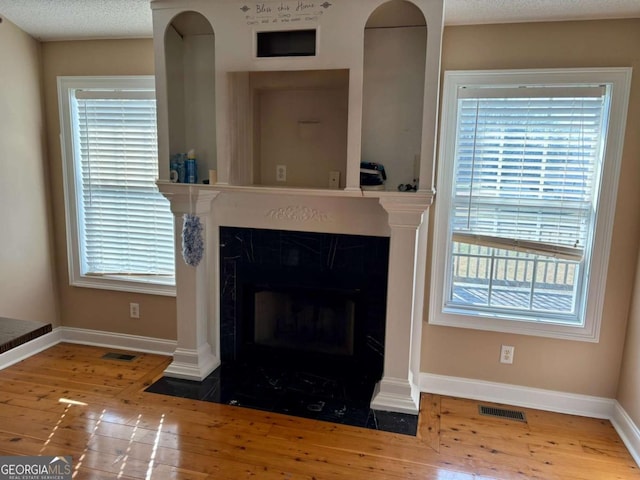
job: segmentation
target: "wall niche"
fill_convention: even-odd
[[[209,169],[216,169],[217,161],[216,147],[215,80],[215,36],[212,26],[204,16],[197,12],[187,11],[176,15],[166,28],[164,38],[164,48],[166,69],[169,155],[173,155],[194,150],[198,164],[198,181],[209,178]]]
[[[344,187],[347,157],[347,131],[348,117],[349,71],[345,69],[324,70],[232,72],[230,76],[235,108],[231,123],[236,125],[235,154],[234,164],[251,166],[244,176],[246,185],[309,188],[328,188],[330,172],[337,172],[336,188]]]
[[[386,175],[385,190],[397,191],[399,185],[413,185],[417,183],[420,172],[420,160],[423,129],[422,123],[427,39],[427,25],[424,15],[415,4],[403,0],[393,0],[380,6],[372,12],[365,26],[364,42],[363,108],[362,131],[362,161],[378,163],[385,167]]]

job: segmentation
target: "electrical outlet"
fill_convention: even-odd
[[[281,182],[286,182],[286,169],[287,169],[286,165],[277,165],[276,168],[276,181]]]
[[[130,303],[130,318],[140,318],[140,313],[139,304],[137,303]]]
[[[514,355],[515,347],[513,346],[503,345],[501,346],[500,363],[508,364],[512,364],[514,359]]]
[[[340,176],[340,172],[338,171],[330,171],[329,174],[329,188],[333,189],[337,189],[339,188]]]

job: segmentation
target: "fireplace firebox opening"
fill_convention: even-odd
[[[383,364],[389,239],[384,237],[220,227],[221,249],[220,253],[221,343],[222,362],[241,362],[249,359],[260,362],[274,360],[340,369],[359,372],[376,380],[381,378]]]
[[[253,315],[250,315],[248,328],[253,331],[247,340],[257,346],[277,348],[307,352],[349,356],[354,355],[354,332],[356,303],[354,299],[333,292],[319,291],[308,291],[296,289],[283,289],[273,290],[266,287],[256,287],[253,297]]]

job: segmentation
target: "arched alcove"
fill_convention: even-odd
[[[423,115],[427,34],[427,25],[424,15],[415,4],[404,0],[390,0],[373,11],[365,25],[364,40],[362,145],[361,161],[378,163],[384,166],[387,177],[383,190],[397,191],[399,185],[415,185],[419,176],[419,170],[423,129],[422,124]]]
[[[209,170],[216,169],[215,62],[215,33],[210,23],[201,13],[186,11],[175,16],[165,30],[164,45],[166,69],[169,143],[169,153],[173,156],[194,149],[198,164],[198,182],[209,178]]]

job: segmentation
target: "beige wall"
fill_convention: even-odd
[[[52,192],[51,199],[55,224],[55,241],[57,257],[57,269],[61,307],[61,321],[64,326],[83,328],[169,339],[176,339],[176,319],[175,298],[119,292],[69,286],[67,262],[65,219],[61,152],[59,140],[59,115],[58,111],[56,77],[78,75],[123,75],[146,74],[150,75],[154,73],[152,40],[139,40],[80,41],[72,42],[51,42],[42,44],[43,81],[48,131],[48,147],[50,163]],[[140,303],[140,319],[129,319],[129,302]]]
[[[640,20],[573,22],[473,26],[445,28],[443,45],[443,70],[520,68],[630,66],[635,68],[633,80],[618,196],[600,339],[599,343],[569,341],[424,325],[423,334],[421,371],[437,374],[455,376],[612,398],[616,395],[639,242],[640,170],[640,84]],[[503,365],[498,362],[500,344],[515,345],[514,365]],[[640,348],[640,340],[628,344],[627,359],[638,354],[632,350]],[[638,325],[630,330],[637,335]]]
[[[0,218],[2,222],[0,239],[0,316],[40,321],[58,325],[58,308],[56,298],[55,277],[50,232],[50,216],[48,194],[48,176],[44,146],[45,138],[40,73],[40,45],[6,19],[0,25],[0,108],[2,119],[0,130]]]
[[[636,272],[635,286],[633,294],[633,300],[628,325],[622,366],[617,397],[619,402],[632,419],[636,425],[640,425],[640,257],[639,255]]]

